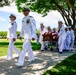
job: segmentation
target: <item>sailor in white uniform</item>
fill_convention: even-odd
[[[69,51],[70,49],[71,40],[69,27],[68,25],[66,28],[66,38],[65,43],[66,51]]]
[[[71,27],[70,25],[70,31],[71,43],[70,50],[73,50],[74,48],[74,44],[75,38],[74,31]]]
[[[12,14],[10,15],[10,19],[11,21],[9,23],[7,36],[7,39],[9,39],[9,44],[8,49],[7,60],[11,60],[12,58],[12,51],[14,51],[18,54],[20,54],[20,52],[14,45],[15,42],[17,38],[17,33],[16,35],[17,27],[17,23],[15,22],[16,18],[16,16]]]
[[[18,66],[23,66],[24,64],[24,60],[26,55],[26,51],[27,51],[29,59],[29,61],[34,61],[34,56],[33,51],[31,45],[31,40],[35,40],[36,38],[36,23],[33,17],[29,16],[29,14],[30,10],[28,8],[24,8],[23,11],[24,16],[25,16],[22,20],[22,27],[20,37],[21,40],[23,35],[24,35],[24,41],[22,51],[20,54],[18,61],[15,65]]]
[[[58,37],[58,43],[59,53],[62,53],[63,52],[65,39],[66,39],[65,28],[62,22],[63,21],[58,21],[58,35],[59,39]]]
[[[40,31],[39,29],[40,33],[40,36],[39,41],[41,45],[41,51],[44,51],[45,46],[45,42],[43,40],[43,36],[42,36],[46,31],[47,33],[47,30],[45,26],[44,27],[43,23],[40,23]]]

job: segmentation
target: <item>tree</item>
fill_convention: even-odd
[[[16,0],[16,4],[20,13],[22,11],[22,7],[25,6],[27,6],[32,10],[39,13],[43,14],[43,16],[46,16],[48,13],[49,12],[52,10],[58,10],[62,16],[64,20],[66,25],[68,25],[72,26],[73,30],[75,28],[76,18],[75,19],[76,15],[75,17],[76,13],[76,0]]]
[[[74,8],[72,9],[76,11],[76,4],[75,6],[71,4],[69,0],[67,0],[68,5],[72,8]]]
[[[11,4],[13,1],[16,1],[14,0],[0,0],[0,7],[6,6]]]
[[[7,32],[5,31],[3,32],[2,30],[0,33],[0,38],[6,38],[7,34]]]

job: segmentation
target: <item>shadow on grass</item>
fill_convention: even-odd
[[[76,75],[76,54],[73,55],[67,58],[60,63],[56,65],[56,66],[51,69],[46,71],[43,75]]]

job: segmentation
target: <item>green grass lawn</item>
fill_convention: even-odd
[[[46,71],[43,75],[76,75],[76,54],[73,55],[67,58],[60,63],[55,66],[51,69]]]
[[[9,42],[5,39],[0,39],[0,56],[4,56],[7,55],[8,46]],[[22,50],[23,41],[25,40],[20,41],[19,39],[18,39],[15,44],[16,47],[20,50]],[[39,50],[40,48],[40,43],[38,46],[35,41],[33,41],[31,42],[33,50]]]

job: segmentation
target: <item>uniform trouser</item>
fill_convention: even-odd
[[[48,41],[44,41],[40,42],[41,44],[41,50],[45,50],[43,49],[48,48]]]
[[[66,49],[69,50],[70,48],[70,40],[68,38],[66,41]]]
[[[45,41],[44,43],[44,47],[47,47],[47,49],[49,44],[50,44],[50,48],[51,48],[55,47],[53,45],[54,42]]]
[[[45,47],[48,48],[48,43],[49,45],[48,41],[44,41],[44,49]]]
[[[41,50],[44,50],[44,45],[43,36],[41,35],[40,34],[39,41],[41,45]]]
[[[61,36],[60,36],[58,40],[58,44],[59,52],[62,52],[64,48],[64,44],[66,37],[64,36],[65,37]]]
[[[37,45],[39,42],[39,35],[37,35]]]
[[[11,40],[9,42],[8,51],[7,58],[12,58],[12,51],[14,51],[18,54],[20,54],[20,52],[14,45],[15,42]]]
[[[30,40],[26,39],[28,40],[24,40],[23,48],[21,53],[20,54],[18,61],[18,63],[24,64],[25,56],[26,56],[26,52],[27,50],[28,54],[30,60],[34,60],[34,56],[33,51],[32,49]]]
[[[41,46],[41,50],[44,50],[44,41],[40,42]]]
[[[50,48],[54,48],[53,43],[57,43],[55,41],[51,41],[53,42],[50,42]]]
[[[74,39],[71,39],[71,47],[73,50],[74,46]]]

